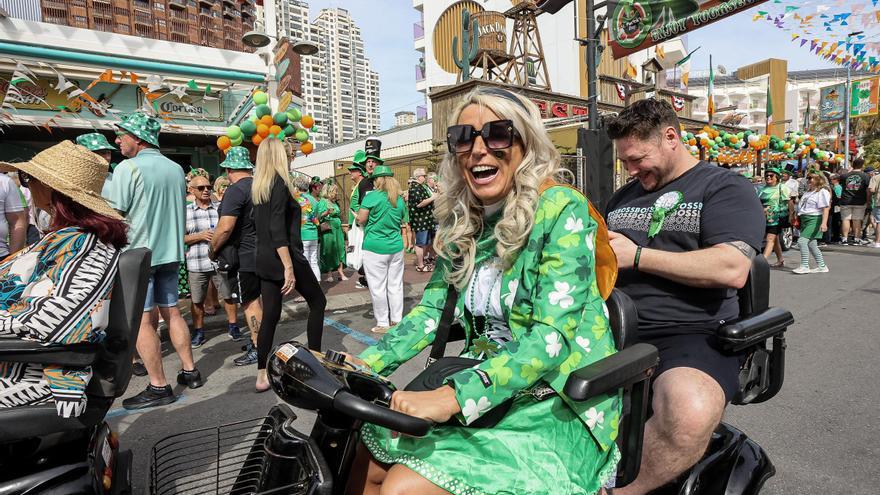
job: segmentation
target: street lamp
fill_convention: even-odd
[[[260,48],[268,46],[275,37],[271,37],[259,28],[243,34],[241,42],[247,46],[254,48]],[[310,41],[302,40],[292,44],[291,48],[294,52],[304,56],[311,55],[315,55],[319,50],[318,45]]]
[[[845,105],[845,153],[844,166],[847,170],[849,167],[850,143],[850,122],[851,74],[851,64],[847,63],[847,77],[845,97],[844,99]],[[848,49],[850,45],[850,38],[862,34],[864,31],[856,31],[848,34],[846,39]]]

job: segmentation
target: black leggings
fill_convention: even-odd
[[[310,350],[320,351],[323,329],[324,312],[326,305],[326,298],[308,263],[303,256],[301,261],[294,256],[293,263],[295,282],[295,290],[305,298],[309,308],[309,314],[307,324],[307,334],[308,346]],[[261,279],[261,294],[263,309],[263,318],[260,326],[257,343],[258,370],[265,369],[270,351],[273,344],[275,331],[280,318],[282,306],[282,298],[281,289],[283,285],[283,280],[273,280]]]

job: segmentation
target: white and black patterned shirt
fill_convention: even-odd
[[[198,207],[198,203],[194,202],[186,206],[186,235],[192,235],[207,230],[215,229],[219,220],[219,204],[214,202],[205,208]],[[186,254],[187,269],[191,272],[210,272],[216,270],[216,264],[209,259],[209,249],[210,243],[207,241],[202,241],[189,245]]]

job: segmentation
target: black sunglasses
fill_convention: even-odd
[[[193,187],[199,191],[203,191],[208,190],[208,191],[212,190],[212,186],[194,186],[196,187]]]
[[[511,120],[498,120],[485,123],[481,129],[477,130],[471,125],[455,125],[448,127],[447,136],[447,143],[450,153],[466,153],[471,151],[477,136],[481,136],[487,148],[491,150],[501,150],[509,148],[513,145],[515,138],[520,136],[519,132],[515,129]]]

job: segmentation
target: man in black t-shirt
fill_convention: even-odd
[[[253,205],[251,195],[253,179],[253,166],[250,162],[247,148],[235,147],[227,151],[227,158],[220,166],[225,169],[231,184],[226,191],[220,206],[220,217],[211,242],[211,252],[214,259],[228,243],[234,246],[238,256],[238,269],[229,271],[229,286],[238,302],[242,305],[246,320],[251,331],[251,341],[245,349],[245,353],[233,361],[237,367],[257,363],[256,341],[263,313],[260,295],[260,280],[256,274],[256,231],[253,219]]]
[[[865,161],[859,156],[852,161],[852,170],[843,176],[841,183],[843,190],[840,200],[842,227],[842,245],[852,244],[857,245],[869,244],[861,238],[863,220],[865,215],[868,199],[868,189],[870,178],[862,170]],[[849,238],[851,231],[854,239]]]
[[[669,103],[652,99],[635,102],[607,124],[608,135],[615,141],[618,157],[632,179],[612,197],[606,209],[610,237],[620,268],[617,286],[632,298],[638,311],[639,340],[657,346],[661,359],[653,383],[653,417],[646,423],[643,461],[638,478],[626,487],[615,489],[615,495],[643,494],[667,483],[700,460],[727,404],[738,389],[739,356],[724,355],[710,345],[709,336],[724,322],[738,317],[737,289],[742,287],[748,278],[753,258],[760,249],[765,225],[764,213],[753,187],[744,177],[693,158],[682,142],[678,118]]]

